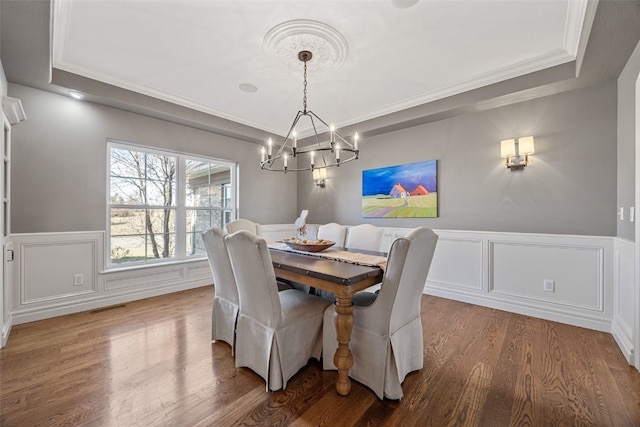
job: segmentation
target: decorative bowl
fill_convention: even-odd
[[[289,240],[283,240],[282,242],[286,244],[291,248],[297,250],[311,252],[319,252],[325,250],[331,246],[335,245],[335,242],[323,240],[316,242],[312,242],[302,243],[305,242],[295,239]]]

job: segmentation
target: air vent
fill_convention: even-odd
[[[89,313],[94,314],[99,313],[110,310],[122,308],[126,307],[126,305],[124,304],[119,304],[121,305],[117,305],[100,308],[93,310]]]

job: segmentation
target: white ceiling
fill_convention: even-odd
[[[264,37],[274,26],[290,20],[303,19],[322,22],[337,30],[347,43],[346,59],[336,70],[314,70],[314,61],[309,62],[308,108],[325,120],[339,127],[350,125],[490,84],[575,60],[587,6],[587,0],[421,0],[410,7],[396,7],[403,0],[315,1],[164,0],[120,1],[54,0],[52,53],[53,67],[238,122],[278,135],[286,134],[297,111],[302,109],[302,63],[297,60],[298,70],[292,69],[263,48]],[[258,91],[251,93],[240,90],[242,84],[254,85]],[[299,129],[299,133],[308,135],[308,129]]]

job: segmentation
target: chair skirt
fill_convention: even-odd
[[[354,324],[351,336],[350,347],[353,357],[353,365],[349,372],[350,377],[372,389],[380,399],[386,398],[396,400],[403,396],[402,384],[407,374],[413,371],[423,369],[423,344],[422,327],[420,318],[415,319],[398,330],[391,337],[379,334],[373,331],[360,327],[357,320],[358,315],[356,306],[354,317]],[[332,357],[337,349],[337,337],[335,327],[328,327],[334,324],[335,312],[334,306],[329,306],[325,312],[324,317],[323,340],[323,370],[337,370]]]
[[[287,381],[309,362],[310,357],[319,360],[322,353],[322,332],[323,312],[328,304],[326,300],[292,289],[278,292],[282,309],[282,321],[277,327],[269,327],[241,313],[238,319],[236,342],[236,367],[247,367],[253,370],[265,380],[267,390],[275,391],[281,389],[286,389]]]
[[[232,348],[232,355],[234,352],[234,342],[236,323],[239,309],[238,305],[224,298],[223,298],[214,295],[212,311],[212,340],[220,340],[229,344]]]

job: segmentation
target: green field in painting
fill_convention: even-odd
[[[371,196],[362,198],[362,213],[363,217],[406,218],[434,218],[438,216],[437,205],[437,193],[433,192],[425,196],[412,196],[404,198],[390,198],[386,195]]]

